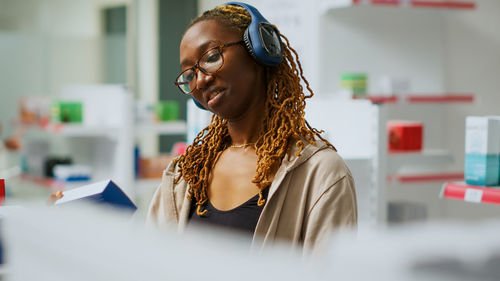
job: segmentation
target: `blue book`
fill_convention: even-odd
[[[97,203],[128,210],[134,211],[138,208],[123,191],[111,180],[107,180],[68,190],[63,192],[63,197],[59,199],[55,202],[56,205],[60,204],[64,204],[78,200],[88,200]]]

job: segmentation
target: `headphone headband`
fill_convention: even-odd
[[[254,21],[264,22],[268,22],[258,10],[253,6],[245,3],[239,2],[233,1],[235,2],[229,2],[224,5],[234,5],[243,7],[250,15],[252,19],[252,23]]]

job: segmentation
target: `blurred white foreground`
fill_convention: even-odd
[[[491,220],[477,223],[453,222],[435,222],[427,224],[418,224],[402,226],[377,232],[371,232],[355,238],[351,235],[337,237],[328,249],[321,266],[325,268],[325,275],[342,277],[338,280],[393,280],[397,281],[410,280],[440,281],[455,280],[473,281],[486,280],[500,280],[500,220]]]
[[[20,208],[4,207],[0,209],[2,238],[6,253],[6,263],[2,269],[2,280],[35,280],[39,281],[76,280],[241,280],[385,280],[500,280],[500,222],[496,221],[473,224],[454,223],[450,224],[419,225],[364,234],[360,237],[355,237],[351,234],[341,234],[325,247],[322,256],[304,257],[293,251],[277,248],[265,253],[254,253],[249,250],[249,237],[236,236],[225,233],[201,233],[192,231],[182,236],[177,235],[174,230],[161,230],[145,228],[143,223],[129,216],[90,206],[82,206],[67,208]]]
[[[92,205],[75,205],[70,206],[46,208],[3,208],[1,213],[3,217],[1,223],[3,243],[6,251],[6,263],[3,273],[7,280],[67,281],[112,280],[241,280],[270,279],[278,280],[283,277],[289,280],[306,280],[308,276],[300,266],[300,261],[294,253],[279,254],[271,253],[264,255],[250,253],[249,237],[242,237],[225,233],[214,233],[202,234],[193,230],[182,236],[177,235],[174,229],[159,230],[146,227],[143,222],[130,217],[129,213],[116,213],[112,210]]]

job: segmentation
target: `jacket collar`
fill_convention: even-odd
[[[269,191],[268,201],[276,191],[281,184],[287,174],[306,161],[313,155],[317,152],[328,147],[326,143],[321,140],[316,140],[316,145],[310,143],[304,140],[302,140],[304,143],[304,147],[300,155],[298,157],[296,154],[299,150],[295,143],[292,144],[290,156],[286,155],[283,160],[278,170],[275,175]]]
[[[292,170],[307,160],[318,151],[323,149],[327,147],[326,143],[320,140],[316,140],[316,145],[310,143],[304,140],[303,139],[304,147],[300,155],[298,157],[296,154],[299,150],[295,143],[291,145],[291,150],[290,157],[285,156],[282,162],[281,166],[284,166],[287,172]]]

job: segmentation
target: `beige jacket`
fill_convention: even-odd
[[[323,142],[318,141],[316,146],[307,143],[300,156],[294,156],[297,148],[293,146],[291,159],[285,158],[277,172],[270,188],[268,198],[257,224],[253,239],[254,246],[263,249],[277,241],[289,241],[293,247],[302,247],[308,251],[312,250],[328,237],[331,231],[346,228],[356,227],[357,221],[357,205],[353,179],[349,170],[340,156]],[[161,226],[173,223],[178,225],[178,229],[182,232],[188,222],[188,218],[191,202],[186,198],[187,184],[182,178],[176,185],[174,181],[178,174],[175,165],[170,164],[164,172],[162,182],[155,193],[151,202],[147,218],[148,223]]]

